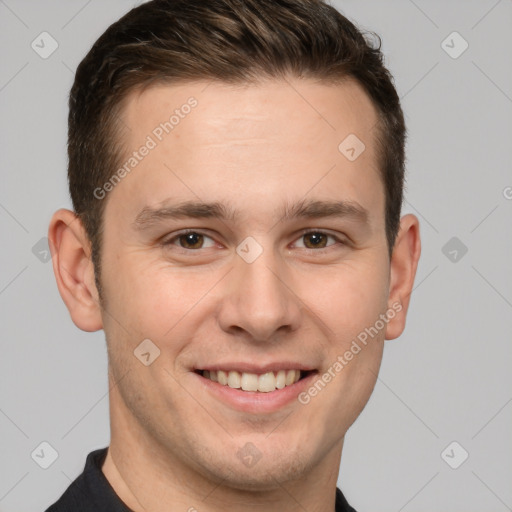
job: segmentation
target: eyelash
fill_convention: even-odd
[[[302,231],[300,235],[296,240],[298,240],[308,235],[315,234],[319,234],[327,236],[329,238],[334,239],[335,243],[322,248],[306,248],[308,247],[300,248],[306,251],[315,251],[328,250],[337,245],[345,246],[349,244],[344,240],[330,233],[320,230],[312,230],[310,229]],[[188,229],[175,234],[172,238],[167,239],[162,242],[162,246],[172,246],[179,238],[188,234],[198,234],[213,240],[213,238],[200,230]],[[204,248],[196,249],[189,249],[176,245],[177,248],[189,253],[198,252]]]

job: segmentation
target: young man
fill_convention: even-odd
[[[85,470],[49,511],[296,511],[353,511],[336,485],[345,434],[365,406],[376,382],[385,341],[402,334],[420,252],[419,222],[413,214],[400,217],[404,174],[405,127],[398,97],[380,54],[345,17],[320,0],[155,0],[133,9],[100,37],[78,68],[69,101],[69,182],[74,211],[58,210],[52,218],[49,233],[58,288],[75,324],[84,331],[105,330],[109,361],[111,444],[88,455]]]

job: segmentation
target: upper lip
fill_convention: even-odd
[[[264,374],[270,372],[276,372],[280,370],[292,370],[311,371],[316,369],[311,366],[298,362],[282,361],[280,362],[272,362],[262,365],[246,362],[229,362],[214,364],[209,364],[202,366],[198,366],[194,369],[199,370],[217,371],[219,370],[230,371],[236,371],[244,373]]]

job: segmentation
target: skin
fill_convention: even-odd
[[[206,82],[159,86],[131,94],[124,108],[124,141],[130,152],[140,147],[150,133],[193,95],[199,104],[106,197],[102,279],[105,303],[100,307],[90,256],[90,245],[80,222],[70,210],[57,210],[48,230],[58,288],[75,324],[84,331],[105,330],[109,357],[111,443],[102,470],[121,499],[135,511],[231,510],[270,511],[332,511],[345,433],[366,405],[376,381],[385,342],[402,334],[420,253],[419,220],[413,215],[404,215],[391,260],[388,255],[384,223],[384,189],[378,172],[375,139],[376,109],[358,84],[349,80],[337,86],[290,78],[240,86]],[[403,309],[305,406],[296,400],[271,413],[241,412],[203,390],[193,368],[230,361],[300,361],[324,373],[350,346],[352,340],[398,302]],[[132,222],[145,206],[156,207],[190,200],[228,204],[237,212],[233,220],[184,218],[165,221],[144,230],[135,229]],[[355,201],[368,211],[368,225],[352,218],[282,219],[282,206],[306,200]],[[337,150],[341,141],[354,132],[367,148],[353,163]],[[166,246],[162,243],[188,227],[206,235],[203,248],[191,249],[178,238]],[[147,337],[160,348],[160,357],[145,367],[132,352]],[[251,235],[264,250],[252,264],[237,255],[237,245]],[[253,467],[243,465],[236,452],[250,441],[262,455]],[[305,228],[330,234],[325,247],[311,246],[311,238],[301,236]]]

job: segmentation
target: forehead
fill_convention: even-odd
[[[124,196],[135,208],[156,205],[174,195],[177,199],[206,198],[221,202],[238,198],[244,206],[252,205],[264,196],[291,201],[299,199],[313,190],[336,199],[338,195],[358,196],[370,204],[381,204],[383,191],[377,164],[375,142],[377,112],[370,99],[356,82],[349,80],[334,86],[302,79],[263,80],[260,84],[230,84],[219,82],[201,82],[152,86],[141,92],[134,92],[127,98],[122,111],[122,122],[125,127],[123,145],[127,149],[122,165],[140,148],[151,147],[130,170],[128,177],[110,195]]]
[[[152,131],[160,124],[171,121],[174,135],[194,135],[198,141],[208,144],[219,143],[218,136],[226,136],[225,130],[229,129],[231,140],[243,140],[248,135],[261,137],[261,143],[268,143],[271,138],[279,135],[282,143],[284,135],[280,130],[284,122],[287,126],[286,134],[291,137],[299,135],[302,142],[308,142],[303,137],[305,130],[311,129],[310,139],[322,130],[338,138],[350,130],[358,132],[361,137],[368,137],[373,130],[377,119],[376,110],[372,102],[359,84],[351,79],[335,85],[305,79],[290,78],[278,80],[263,79],[258,83],[230,84],[218,81],[182,83],[175,85],[156,84],[141,91],[133,91],[124,103],[123,116],[130,130],[128,138]],[[184,122],[190,112],[194,114],[188,121]],[[192,108],[187,107],[192,102],[198,104]]]

